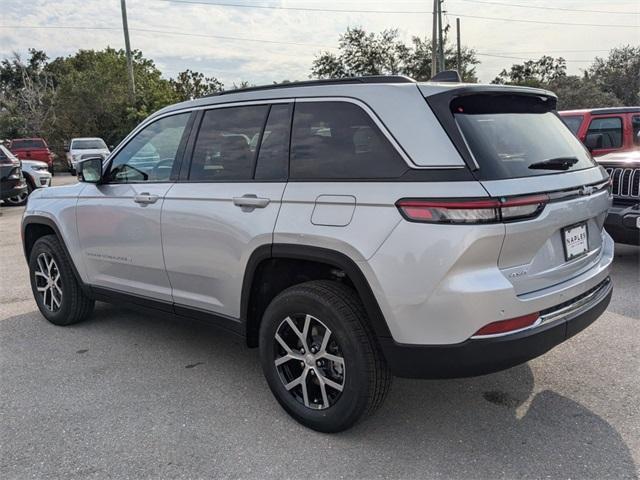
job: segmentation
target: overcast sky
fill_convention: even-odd
[[[324,50],[335,51],[339,34],[349,26],[361,26],[370,32],[397,27],[402,38],[408,40],[415,35],[431,37],[431,14],[432,0],[184,0],[199,3],[229,3],[244,5],[315,9],[353,10],[349,12],[300,11],[288,9],[250,8],[173,2],[164,0],[127,0],[132,48],[141,49],[145,56],[153,59],[166,77],[175,76],[177,72],[190,68],[218,78],[227,85],[244,80],[257,84],[268,83],[274,80],[303,80],[308,78],[313,58]],[[595,56],[605,56],[610,48],[627,44],[640,45],[640,0],[445,0],[446,21],[454,27],[456,15],[461,17],[463,45],[475,48],[482,63],[477,69],[481,81],[489,81],[504,68],[528,58],[537,58],[543,54],[565,57],[570,73],[578,73],[589,65]],[[16,51],[24,56],[30,47],[45,50],[50,57],[70,54],[79,49],[101,49],[108,46],[124,48],[119,0],[2,0],[0,4],[0,58],[6,58]],[[592,24],[605,26],[583,26],[552,24],[550,22]],[[387,13],[363,13],[354,10],[379,10]],[[64,27],[57,29],[37,29],[29,27]],[[165,32],[176,32],[199,36],[174,35]],[[511,20],[495,20],[472,17],[491,17]],[[522,8],[514,5],[534,6],[543,8]],[[591,10],[585,13],[562,9]],[[398,11],[411,13],[388,13]]]

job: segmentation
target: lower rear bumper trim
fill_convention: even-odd
[[[603,282],[604,287],[594,299],[582,308],[568,312],[562,317],[555,317],[553,321],[547,322],[530,329],[509,335],[483,339],[470,339],[462,343],[451,345],[417,345],[399,344],[388,338],[379,338],[386,360],[395,376],[413,378],[453,378],[477,376],[502,370],[518,365],[541,355],[583,330],[596,320],[606,309],[610,301],[613,288],[609,278]]]

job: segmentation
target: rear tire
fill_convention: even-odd
[[[375,411],[383,402],[390,388],[392,377],[369,324],[362,303],[353,288],[337,282],[323,280],[308,282],[288,288],[277,296],[266,309],[260,327],[260,357],[263,371],[271,390],[282,407],[296,420],[309,428],[323,432],[338,432],[349,428]]]
[[[95,302],[84,294],[75,276],[70,260],[56,235],[46,235],[36,241],[30,253],[29,266],[32,291],[40,312],[50,322],[56,325],[64,326],[77,323],[89,317],[93,310]]]

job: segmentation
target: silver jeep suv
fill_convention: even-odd
[[[267,383],[284,410],[309,428],[327,432],[343,431],[381,406],[394,376],[434,378],[473,376],[512,367],[544,353],[591,324],[608,306],[612,289],[609,274],[614,244],[602,227],[611,202],[609,178],[556,115],[556,96],[540,89],[451,83],[417,83],[405,77],[368,77],[342,80],[305,82],[229,92],[167,107],[145,120],[106,159],[88,159],[79,164],[80,183],[33,192],[21,225],[33,292],[42,315],[56,325],[70,325],[89,317],[95,300],[116,302],[167,315],[205,320],[245,339],[249,347],[258,347]]]

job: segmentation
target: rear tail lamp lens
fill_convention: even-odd
[[[535,324],[539,317],[539,312],[506,320],[498,321],[487,324],[476,332],[473,337],[511,333],[525,328]]]
[[[531,196],[515,197],[503,199],[476,199],[452,200],[410,199],[400,200],[395,204],[405,219],[415,222],[432,223],[466,224],[493,223],[531,218],[537,216],[544,208],[549,199],[548,195],[535,195]]]

